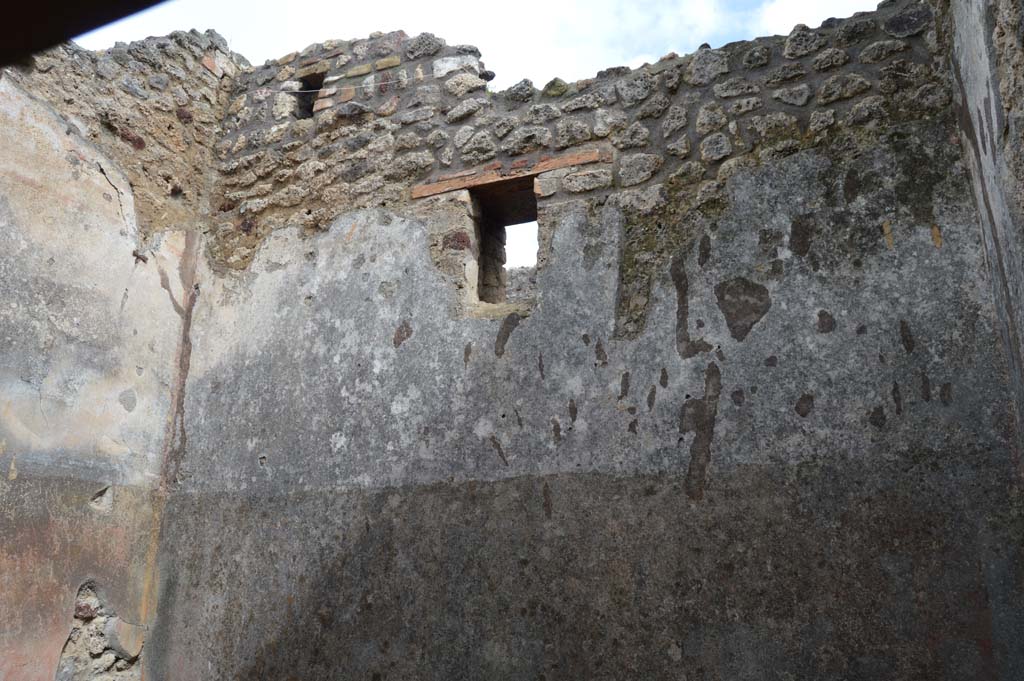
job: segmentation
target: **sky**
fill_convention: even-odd
[[[475,0],[392,0],[385,4],[313,0],[171,0],[74,39],[92,51],[108,48],[118,41],[127,42],[180,30],[213,28],[228,40],[230,48],[256,65],[324,40],[364,38],[374,31],[404,30],[410,36],[430,31],[450,44],[473,44],[480,49],[485,66],[497,74],[488,87],[497,92],[527,77],[540,87],[556,76],[569,81],[592,77],[600,70],[614,66],[638,67],[673,51],[681,55],[694,51],[704,42],[716,47],[734,41],[775,34],[786,35],[799,22],[815,28],[828,17],[847,17],[858,11],[874,11],[878,0],[518,0],[512,4]],[[534,228],[532,238],[526,233],[509,234],[507,266],[531,265],[537,248]]]
[[[797,22],[815,27],[829,17],[846,17],[857,11],[873,11],[878,0],[591,0],[518,0],[512,4],[473,0],[392,0],[385,4],[311,0],[171,0],[75,39],[87,49],[104,49],[119,41],[128,42],[177,30],[213,28],[227,39],[231,48],[256,65],[327,39],[363,38],[375,31],[403,30],[410,36],[429,31],[453,44],[473,44],[481,50],[486,67],[498,74],[490,89],[501,90],[526,77],[540,87],[556,76],[568,81],[591,77],[604,68],[625,65],[635,67],[671,52],[687,54],[706,42],[715,47],[733,41],[774,34],[787,34]]]

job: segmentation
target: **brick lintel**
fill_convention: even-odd
[[[511,179],[533,176],[552,170],[577,165],[584,165],[596,162],[608,162],[612,160],[609,150],[593,148],[554,157],[545,157],[533,164],[508,169],[494,168],[493,164],[475,170],[465,171],[442,177],[433,182],[417,185],[412,188],[411,195],[413,199],[422,198],[451,191],[470,188]]]

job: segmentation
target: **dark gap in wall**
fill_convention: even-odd
[[[479,212],[477,222],[479,253],[479,274],[478,293],[481,301],[491,303],[505,302],[508,298],[508,274],[505,267],[507,227],[537,221],[537,204],[532,177],[523,177],[511,180],[484,185],[471,190]]]
[[[314,104],[324,83],[326,72],[321,72],[308,75],[300,79],[301,86],[299,94],[297,96],[297,107],[296,116],[300,119],[312,118]]]

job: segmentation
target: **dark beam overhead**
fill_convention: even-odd
[[[98,27],[157,4],[159,0],[105,0],[88,2],[63,0],[33,0],[11,8],[0,30],[0,66],[24,62],[31,54],[53,46]]]

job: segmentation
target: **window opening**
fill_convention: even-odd
[[[313,110],[315,102],[324,83],[326,72],[315,73],[310,74],[300,79],[300,91],[297,95],[297,107],[296,116],[300,119],[305,119],[313,117]]]
[[[481,301],[491,303],[501,303],[511,300],[525,300],[533,297],[533,280],[537,258],[537,205],[532,176],[486,185],[471,190],[478,212],[476,223],[479,249],[478,269],[479,273],[478,294]],[[514,268],[511,278],[509,268]]]
[[[536,284],[535,278],[538,252],[538,222],[533,221],[525,223],[506,226],[506,301],[526,301],[535,298]]]

